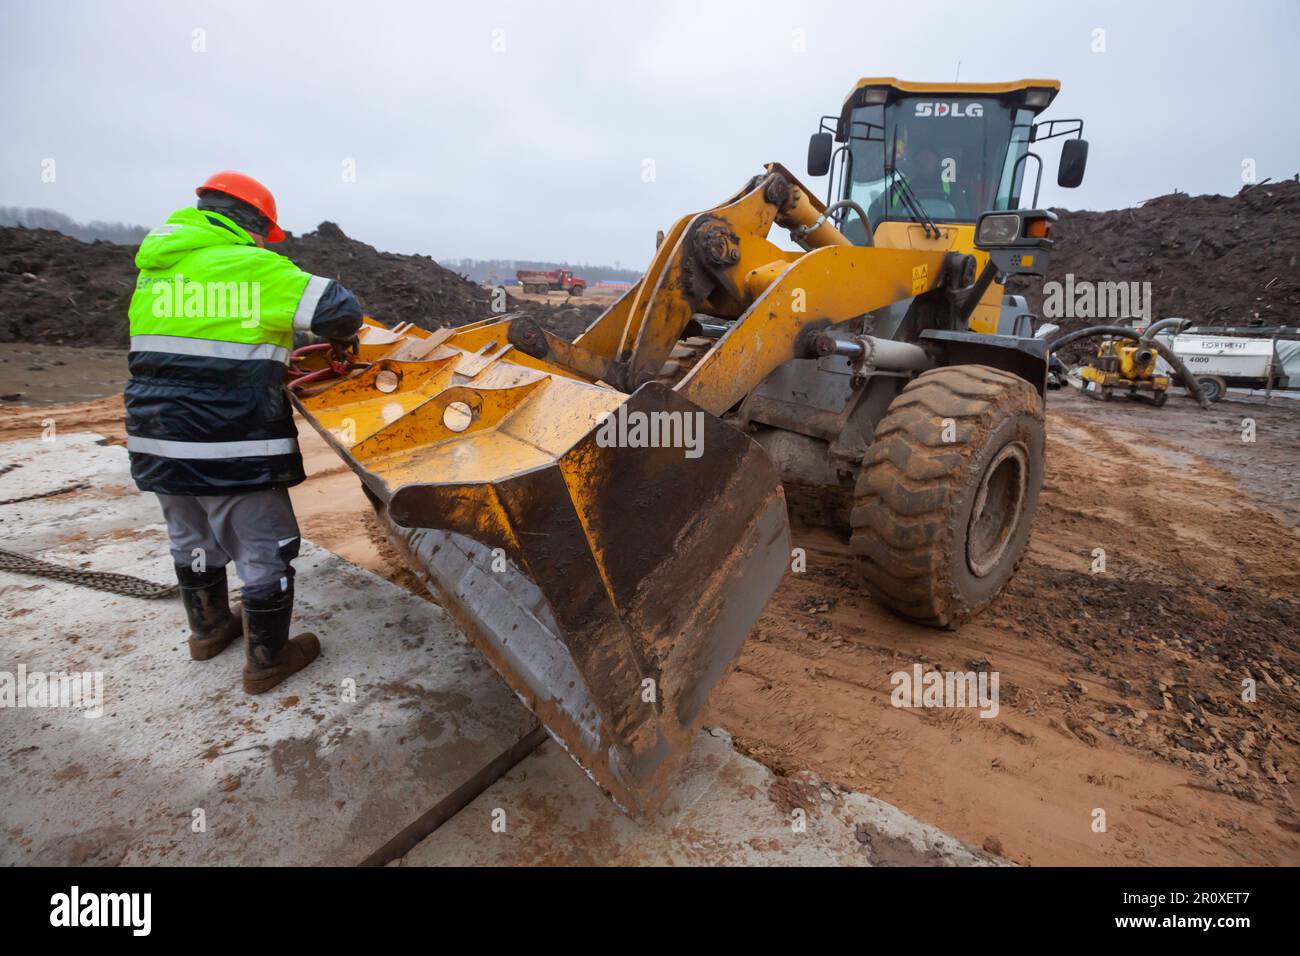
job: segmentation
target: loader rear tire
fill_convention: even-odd
[[[1045,440],[1043,404],[1036,390],[1019,376],[986,366],[966,365],[927,370],[908,384],[890,405],[865,456],[855,489],[851,544],[871,593],[878,601],[905,618],[936,627],[955,627],[990,604],[1010,578],[1024,554],[1043,478]]]

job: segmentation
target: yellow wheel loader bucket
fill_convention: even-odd
[[[319,371],[296,381],[298,409],[356,470],[394,540],[494,667],[591,777],[628,811],[652,809],[702,721],[709,699],[790,563],[789,528],[779,473],[757,443],[721,419],[782,364],[807,357],[817,333],[901,301],[932,293],[931,310],[949,302],[940,286],[972,264],[943,246],[925,249],[856,247],[830,222],[828,209],[781,165],[771,163],[720,206],[682,217],[665,232],[643,277],[573,341],[561,340],[528,316],[506,316],[432,333],[406,324],[389,329],[369,321],[360,334],[359,369],[329,386],[322,354],[301,361]],[[715,341],[690,368],[671,369],[677,344],[704,332]],[[785,250],[766,238],[776,224],[806,251]],[[818,429],[840,429],[822,410]]]
[[[530,356],[510,345],[508,316],[455,330],[363,327],[359,357],[369,367],[295,400],[300,412],[357,472],[394,542],[507,683],[598,785],[625,809],[640,814],[652,809],[699,728],[711,692],[723,678],[790,560],[788,523],[780,477],[756,442],[663,385],[651,382],[628,394]]]

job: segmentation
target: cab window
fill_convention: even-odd
[[[1032,115],[993,98],[924,95],[899,98],[885,105],[859,107],[852,112],[844,194],[867,210],[873,227],[883,221],[914,221],[913,204],[937,223],[973,223],[982,212],[996,208],[1015,208],[1026,163],[1015,161],[1026,152]],[[851,235],[852,223],[846,222],[845,233]]]

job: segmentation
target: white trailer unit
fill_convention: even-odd
[[[1202,381],[1202,387],[1217,393],[1212,397],[1218,399],[1227,386],[1282,389],[1300,387],[1300,343],[1293,328],[1276,330],[1286,336],[1271,335],[1265,330],[1248,334],[1213,333],[1209,330],[1196,330],[1172,336],[1163,334],[1156,336],[1169,346],[1195,376]],[[1157,371],[1171,375],[1171,369],[1163,359],[1157,359]]]
[[[1269,375],[1274,352],[1272,340],[1218,336],[1182,334],[1173,337],[1172,349],[1195,375],[1215,375],[1226,378],[1265,378]]]

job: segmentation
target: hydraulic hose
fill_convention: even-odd
[[[808,227],[797,230],[798,234],[794,238],[798,241],[805,236],[814,232],[822,226],[832,214],[842,208],[846,208],[856,213],[863,223],[866,237],[865,246],[873,246],[870,220],[861,206],[853,200],[843,199],[828,205],[815,222]]]
[[[319,342],[300,347],[292,351],[289,366],[289,380],[287,384],[289,389],[300,392],[309,386],[318,387],[322,382],[343,377],[353,370],[368,368],[369,363],[356,363],[354,354],[348,353],[345,358],[341,358],[336,354],[334,346],[328,342]],[[306,356],[323,353],[328,363],[323,367],[314,371],[304,368],[298,364],[298,360]]]
[[[1211,406],[1195,377],[1176,354],[1168,346],[1156,339],[1145,340],[1144,337],[1130,328],[1122,326],[1093,326],[1061,336],[1049,343],[1049,354],[1085,338],[1107,336],[1121,337],[1153,346],[1164,359],[1178,374],[1180,380],[1189,393],[1195,398],[1202,408],[1208,410]]]
[[[1142,341],[1150,341],[1157,334],[1167,328],[1174,327],[1176,332],[1191,324],[1190,320],[1182,318],[1167,318],[1158,321],[1150,326],[1142,335]]]

